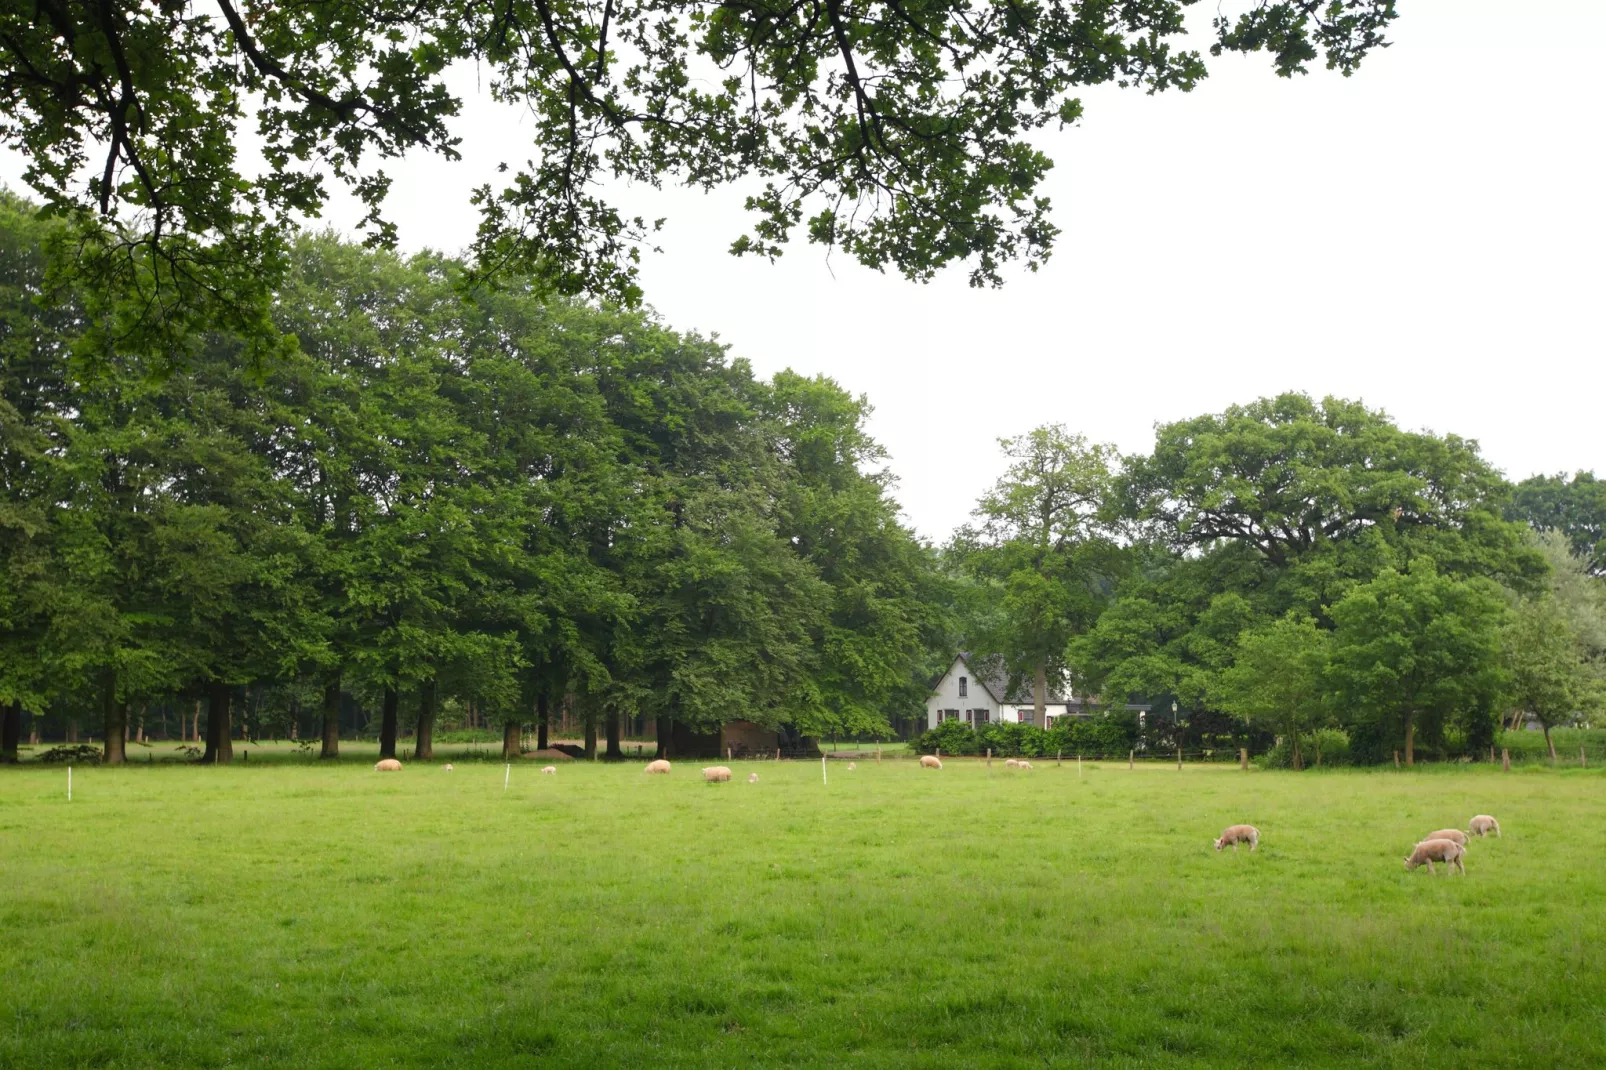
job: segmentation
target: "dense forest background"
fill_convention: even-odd
[[[198,329],[159,369],[87,343],[83,297],[49,277],[44,249],[56,225],[18,198],[0,195],[0,681],[7,756],[24,740],[100,739],[106,762],[149,732],[204,740],[203,761],[229,761],[235,738],[312,738],[331,757],[344,733],[428,757],[437,730],[500,730],[509,754],[560,719],[618,756],[621,738],[745,718],[779,729],[789,742],[919,733],[930,681],[960,649],[994,665],[1025,702],[1067,685],[1108,707],[1077,731],[1112,746],[1251,745],[1299,768],[1308,745],[1358,762],[1485,755],[1501,725],[1584,722],[1601,707],[1606,663],[1606,489],[1590,472],[1508,483],[1467,439],[1401,430],[1385,414],[1355,402],[1285,394],[1157,428],[1153,453],[1130,458],[1055,426],[1003,441],[1005,471],[966,527],[935,547],[901,522],[884,453],[865,430],[870,405],[827,379],[786,371],[764,381],[714,341],[669,330],[648,313],[553,298],[534,284],[471,285],[463,262],[431,253],[405,259],[318,234],[298,238],[272,306],[281,345]],[[953,754],[987,744],[971,727],[946,723],[920,741]],[[1042,727],[989,727],[1025,750],[1047,746]],[[1140,697],[1153,711],[1141,724],[1122,708]]]

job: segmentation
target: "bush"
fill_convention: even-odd
[[[64,763],[85,764],[98,763],[102,753],[101,748],[90,744],[63,744],[42,752],[38,757],[38,761],[49,763]]]
[[[1060,753],[1093,757],[1122,757],[1134,746],[1135,719],[1118,715],[1106,715],[1086,719],[1062,720],[1050,729],[1011,722],[990,722],[977,729],[958,721],[945,721],[917,737],[912,744],[917,753],[930,754],[940,748],[943,755],[982,755],[990,748],[994,756],[1040,758]]]
[[[1343,766],[1351,764],[1351,751],[1349,735],[1339,729],[1325,728],[1301,736],[1301,756],[1306,768],[1317,767],[1320,754],[1320,766]],[[1285,736],[1257,760],[1261,767],[1271,769],[1291,769],[1292,757],[1292,747],[1289,739]]]

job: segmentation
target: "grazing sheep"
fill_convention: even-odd
[[[1258,848],[1259,831],[1254,826],[1243,824],[1229,826],[1214,843],[1215,850],[1221,851],[1226,845],[1231,845],[1235,853],[1240,842],[1249,843],[1251,852]]]
[[[1419,842],[1435,839],[1446,839],[1451,840],[1464,847],[1467,842],[1467,834],[1458,829],[1442,829],[1430,833]]]
[[[444,765],[444,771],[453,771],[453,766],[450,762]]]
[[[732,773],[729,767],[725,766],[704,767],[702,771],[706,782],[727,782],[731,780]]]
[[[375,766],[375,771],[400,771],[402,767],[401,763],[397,760],[393,758],[379,760]]]
[[[1028,760],[1021,760],[1017,762],[1017,768],[1023,770],[1030,770],[1033,768]]]
[[[658,759],[651,762],[645,767],[644,772],[650,774],[667,774],[671,771],[671,766],[669,761],[662,759]]]
[[[749,774],[748,782],[750,784],[758,782],[759,777],[757,771]]]
[[[942,764],[939,758],[931,755],[921,756],[920,763],[921,768],[925,768],[942,769]]]
[[[1022,763],[1020,763],[1015,759],[1011,758],[1006,760],[1004,764],[1005,768],[1015,768]]]
[[[540,773],[545,774],[556,774],[556,767],[552,765],[549,765],[541,768]]]
[[[1438,861],[1447,863],[1452,871],[1459,869],[1465,875],[1464,863],[1465,847],[1450,839],[1429,839],[1416,845],[1412,853],[1404,859],[1405,868],[1410,871],[1424,864],[1428,867],[1430,874],[1434,874],[1433,862]]]
[[[1502,837],[1499,823],[1494,817],[1487,815],[1478,815],[1473,817],[1469,823],[1469,831],[1473,834],[1481,837],[1485,836],[1492,831],[1497,837]]]
[[[856,767],[855,763],[850,761],[849,765],[847,767],[849,771],[853,771]]]

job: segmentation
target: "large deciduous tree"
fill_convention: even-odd
[[[1354,588],[1329,611],[1335,624],[1328,680],[1354,735],[1359,731],[1377,744],[1397,743],[1403,747],[1406,764],[1414,764],[1417,736],[1424,731],[1438,738],[1446,725],[1458,723],[1470,735],[1491,735],[1493,709],[1503,684],[1500,654],[1500,632],[1505,610],[1497,586],[1485,579],[1461,580],[1439,573],[1430,558],[1416,560],[1407,571],[1385,570],[1374,580]]]
[[[1293,769],[1302,769],[1301,734],[1318,726],[1326,711],[1324,695],[1329,635],[1311,618],[1291,614],[1246,631],[1239,635],[1232,665],[1219,674],[1215,705],[1252,723],[1268,723],[1283,733],[1289,742]]]
[[[1570,477],[1563,475],[1536,475],[1517,484],[1506,512],[1507,518],[1524,522],[1541,532],[1559,532],[1567,539],[1575,553],[1586,562],[1586,567],[1593,576],[1606,577],[1606,480],[1597,479],[1592,471],[1579,471]]]
[[[1055,424],[1000,442],[1010,463],[1006,472],[972,511],[978,523],[960,530],[952,547],[964,567],[989,585],[997,598],[997,613],[975,638],[982,654],[1000,657],[1014,687],[1030,679],[1038,724],[1043,724],[1049,679],[1064,679],[1068,643],[1091,628],[1112,591],[1121,566],[1121,554],[1102,517],[1110,503],[1117,454],[1112,446],[1091,443]]]
[[[1080,91],[1107,82],[1148,91],[1193,88],[1206,73],[1206,57],[1181,45],[1189,0],[885,3],[862,0],[646,0],[471,0],[461,3],[338,0],[309,6],[221,0],[217,4],[44,1],[0,8],[0,137],[28,159],[27,181],[77,231],[57,263],[84,281],[98,328],[86,341],[93,350],[144,345],[181,358],[200,329],[217,325],[258,342],[271,338],[268,297],[292,218],[318,216],[333,180],[349,187],[369,210],[365,222],[376,242],[395,240],[381,209],[390,182],[380,164],[411,150],[457,156],[455,68],[483,71],[492,97],[529,108],[531,144],[510,152],[510,178],[478,190],[480,264],[512,267],[561,291],[636,297],[635,262],[653,227],[620,211],[602,192],[609,179],[712,187],[757,180],[746,204],[756,219],[732,250],[775,257],[797,229],[870,265],[923,279],[953,260],[969,260],[974,283],[997,283],[1003,263],[1045,259],[1056,234],[1039,188],[1050,164],[1033,133],[1081,117]],[[1348,75],[1384,38],[1395,0],[1267,0],[1218,11],[1212,52],[1269,52],[1279,75],[1301,72],[1317,58]],[[251,127],[264,145],[261,166],[247,166],[239,149]]]

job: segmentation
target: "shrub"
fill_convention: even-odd
[[[1316,767],[1318,752],[1321,766],[1342,766],[1351,764],[1350,736],[1339,729],[1325,728],[1301,736],[1301,756],[1306,768]],[[1274,746],[1257,760],[1263,769],[1291,769],[1292,749],[1290,740],[1285,736]]]
[[[944,755],[981,755],[990,748],[994,756],[1040,758],[1060,753],[1093,757],[1115,757],[1124,755],[1134,745],[1135,719],[1116,715],[1105,715],[1086,719],[1061,720],[1049,729],[1011,722],[991,722],[978,729],[959,721],[945,721],[917,737],[912,744],[918,753],[931,754],[939,748]]]
[[[98,763],[102,753],[101,748],[90,744],[63,744],[42,752],[38,757],[39,762],[54,763],[70,763],[81,764]]]

